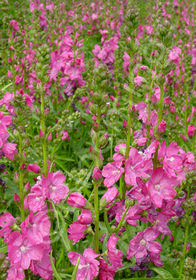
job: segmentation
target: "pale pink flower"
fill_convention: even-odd
[[[76,280],[85,280],[85,279],[89,280],[93,280],[94,278],[94,277],[98,276],[99,266],[99,261],[96,260],[96,259],[99,255],[94,252],[91,248],[86,248],[88,249],[85,249],[83,254],[82,256],[78,253],[74,252],[70,252],[68,253],[68,257],[71,263],[75,266],[79,256],[80,258],[80,259],[76,277]]]

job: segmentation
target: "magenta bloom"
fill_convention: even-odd
[[[194,136],[195,132],[196,129],[194,125],[189,125],[188,128],[187,133],[190,138]]]
[[[100,203],[104,205],[109,203],[113,201],[119,194],[119,193],[118,189],[114,186],[113,186],[109,188],[108,189],[101,199]]]
[[[96,181],[97,180],[102,178],[101,171],[96,165],[93,170],[93,172],[92,179],[93,177]]]
[[[6,143],[6,145],[5,143],[2,149],[2,151],[5,157],[6,157],[12,161],[15,159],[13,157],[16,153],[17,155],[17,150],[16,148],[17,144],[10,143]]]
[[[37,261],[34,260],[32,261],[31,262],[30,268],[36,276],[38,273],[42,278],[46,280],[51,279],[53,279],[53,271],[51,266],[50,257],[50,248],[49,250],[45,250],[43,256],[41,260]]]
[[[82,209],[81,214],[77,217],[77,221],[81,224],[87,224],[85,225],[90,224],[91,224],[91,223],[93,220],[92,216],[91,211],[86,209]]]
[[[138,76],[134,78],[134,82],[136,87],[137,87],[141,86],[144,79],[143,77],[139,76]]]
[[[148,174],[147,172],[150,168],[152,164],[153,163],[149,160],[144,158],[144,156],[140,155],[137,149],[135,148],[131,148],[129,155],[129,157],[126,163],[125,181],[127,185],[135,186],[136,184],[136,178],[138,177],[142,177],[144,178],[148,176]]]
[[[68,198],[67,200],[67,204],[73,207],[82,208],[86,206],[86,204],[87,200],[79,193],[75,192],[73,193],[71,193]]]
[[[81,224],[77,221],[76,221],[72,223],[67,230],[67,231],[69,234],[68,238],[69,240],[73,240],[74,243],[78,242],[80,239],[85,237],[85,234],[84,233],[87,228],[86,224]]]
[[[30,210],[34,213],[40,210],[44,207],[45,203],[45,200],[47,196],[47,189],[43,188],[41,184],[42,182],[43,181],[39,181],[31,188],[31,192],[27,197],[27,203]]]
[[[32,244],[39,244],[44,242],[44,238],[49,236],[51,223],[50,222],[47,214],[43,211],[39,211],[36,215],[33,215],[32,211],[29,216],[26,219],[21,225],[21,229],[23,234],[26,234],[27,237]]]
[[[123,266],[122,261],[123,254],[121,250],[116,249],[116,246],[117,240],[120,238],[114,235],[116,234],[112,234],[110,237],[106,246],[108,247],[108,256],[110,260],[110,262],[115,269],[116,270],[120,267],[122,267]]]
[[[166,129],[166,122],[163,120],[162,119],[158,126],[158,132],[160,133],[164,133]]]
[[[173,187],[177,184],[177,180],[174,178],[169,178],[164,171],[162,167],[159,167],[152,171],[151,179],[147,182],[147,186],[150,197],[153,202],[155,206],[161,208],[163,203],[163,199],[167,201],[171,201],[175,197],[177,193],[175,189]]]
[[[40,167],[36,164],[29,164],[27,168],[28,171],[36,173],[39,173],[40,169]]]
[[[99,259],[100,265],[99,280],[111,280],[115,279],[113,278],[115,274],[115,270],[116,271],[114,267],[110,265],[110,267],[104,259],[100,258]]]
[[[54,173],[49,173],[46,178],[42,180],[42,187],[46,189],[48,189],[47,196],[47,198],[52,200],[53,202],[58,203],[63,199],[65,199],[69,191],[69,189],[64,183],[64,182],[66,178],[60,171],[58,171]]]
[[[6,280],[22,280],[26,277],[25,276],[23,269],[19,267],[20,268],[17,268],[13,265],[11,265],[7,272],[8,276],[7,276]]]
[[[15,231],[10,234],[7,244],[8,257],[9,257],[11,264],[12,264],[25,270],[29,268],[31,260],[37,260],[37,261],[41,260],[41,259],[43,255],[43,249],[41,245],[36,245],[31,243],[28,239],[26,235],[21,235],[19,232]]]
[[[7,238],[11,232],[12,231],[10,227],[13,223],[14,221],[15,223],[15,218],[9,213],[5,212],[7,213],[4,213],[4,214],[0,216],[0,227],[2,227],[2,229],[0,231],[0,237],[4,237],[4,241],[8,240],[7,239]]]
[[[139,264],[139,266],[148,254],[149,254],[152,259],[153,262],[158,266],[164,265],[163,264],[160,260],[160,253],[162,250],[161,246],[157,241],[153,241],[158,237],[159,233],[155,231],[151,228],[147,228],[144,232],[139,232],[130,242],[130,244],[127,253],[127,259],[129,259],[135,256],[137,264]]]
[[[106,177],[104,181],[104,185],[109,188],[110,187],[116,182],[118,181],[124,172],[124,168],[122,166],[122,162],[120,161],[116,162],[116,161],[112,163],[108,163],[105,167],[104,165],[102,172],[103,177]]]
[[[185,173],[183,169],[184,151],[178,147],[176,143],[174,142],[173,142],[167,147],[166,148],[165,141],[163,141],[158,152],[158,158],[160,161],[163,160],[163,167],[168,177],[177,177],[178,180],[181,181],[186,178],[184,173]]]
[[[76,280],[83,280],[88,279],[86,280],[91,280],[98,275],[99,267],[99,261],[96,260],[96,259],[99,255],[94,252],[91,248],[88,248],[84,250],[83,256],[82,256],[78,253],[74,252],[70,252],[68,253],[68,257],[71,263],[75,266],[79,256],[80,258],[80,259],[76,277]]]

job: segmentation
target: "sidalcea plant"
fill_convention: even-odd
[[[0,240],[0,266],[3,279],[74,279],[78,280],[142,278],[161,277],[165,279],[195,279],[195,231],[194,226],[196,214],[195,182],[196,178],[195,145],[195,62],[195,10],[190,1],[146,1],[139,4],[135,1],[68,1],[30,0],[28,13],[21,19],[8,21],[8,33],[9,37],[5,63],[6,85],[2,88],[0,122],[1,191]],[[150,10],[152,14],[146,14],[145,9]]]

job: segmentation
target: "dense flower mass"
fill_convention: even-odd
[[[1,51],[0,149],[0,280],[74,279],[79,280],[105,280],[143,278],[196,279],[195,245],[196,197],[196,78],[196,8],[191,0],[157,1],[135,1],[127,0],[89,1],[29,0],[20,5],[12,1],[3,1],[1,29],[2,37]]]

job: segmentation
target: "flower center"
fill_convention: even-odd
[[[56,190],[56,186],[50,185],[50,189],[54,191]]]
[[[141,244],[142,246],[146,244],[146,242],[143,238],[140,242],[140,246]]]
[[[155,185],[155,188],[158,192],[161,188],[161,185],[160,184],[156,184],[158,185]]]
[[[20,248],[22,253],[24,253],[26,250],[26,248],[23,244]]]
[[[174,157],[172,157],[168,159],[169,161],[173,162],[175,160]]]

